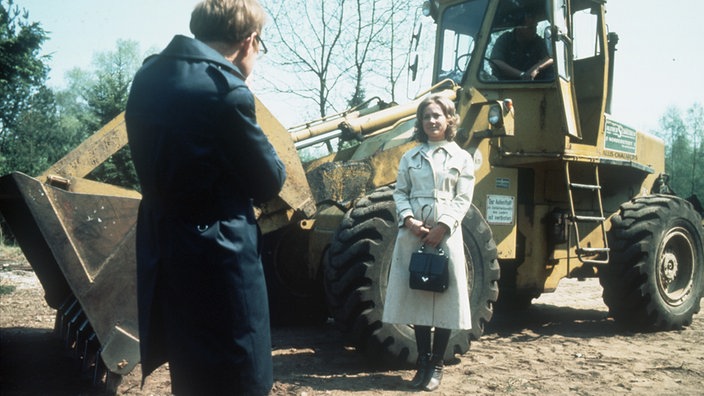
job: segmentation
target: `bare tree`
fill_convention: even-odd
[[[396,101],[397,91],[399,83],[406,75],[410,53],[410,48],[408,44],[413,32],[413,27],[412,17],[417,6],[416,2],[410,2],[406,0],[386,0],[377,14],[374,21],[379,31],[375,38],[374,50],[378,55],[368,62],[372,77],[367,76],[366,81],[374,86],[369,91],[375,91],[383,93],[385,97],[390,97],[391,101]]]
[[[344,63],[342,37],[345,26],[345,0],[328,0],[316,2],[301,0],[280,2],[272,0],[264,3],[264,7],[273,19],[272,27],[273,33],[271,47],[276,48],[268,62],[276,64],[282,70],[284,78],[276,80],[272,76],[265,78],[277,91],[297,96],[315,102],[321,117],[325,116],[328,110],[336,108],[329,98],[331,94],[349,70],[349,66]]]
[[[270,91],[314,102],[320,117],[339,112],[343,107],[354,106],[363,102],[368,94],[395,99],[396,85],[407,66],[408,55],[406,51],[413,27],[407,22],[413,8],[407,0],[319,0],[314,2],[297,0],[282,2],[270,0],[263,3],[272,20],[265,33],[273,49],[263,62],[273,71],[262,77]]]
[[[349,106],[356,106],[362,103],[365,99],[366,90],[363,86],[364,82],[364,78],[368,67],[367,61],[372,52],[379,49],[379,38],[386,25],[383,20],[379,20],[378,2],[373,0],[355,0],[354,5],[356,25],[351,38],[354,49],[354,62],[352,68],[352,76],[354,83],[354,90],[352,96],[348,102]],[[371,59],[372,63],[376,63],[377,59]]]
[[[396,100],[396,87],[407,68],[409,53],[407,43],[411,36],[413,27],[410,20],[414,6],[408,0],[389,0],[381,2],[372,0],[356,0],[355,15],[357,22],[355,33],[351,39],[354,43],[355,53],[355,62],[353,66],[355,86],[353,100],[357,99],[356,105],[363,99],[364,93],[373,92],[379,92],[391,97],[392,102]]]

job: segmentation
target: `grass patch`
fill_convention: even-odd
[[[16,286],[14,285],[4,285],[0,284],[0,295],[7,295],[12,293],[16,290]]]

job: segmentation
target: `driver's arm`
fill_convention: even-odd
[[[532,66],[525,74],[523,78],[526,79],[534,80],[541,71],[551,66],[554,62],[551,57],[547,57],[542,59]]]
[[[517,79],[521,79],[522,71],[510,65],[506,62],[500,59],[495,58],[490,60],[495,66],[501,70],[503,75],[507,77],[511,77]]]

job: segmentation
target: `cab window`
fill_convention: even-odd
[[[499,8],[492,24],[491,35],[484,56],[483,66],[480,70],[479,77],[481,81],[489,82],[496,81],[529,82],[538,81],[550,81],[555,78],[553,56],[551,52],[550,35],[551,30],[544,2],[515,2],[504,1]]]
[[[457,83],[461,82],[474,53],[475,43],[487,8],[488,0],[474,0],[448,7],[441,16],[439,57],[437,58],[435,82],[450,78]]]

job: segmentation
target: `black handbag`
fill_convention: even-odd
[[[449,280],[448,256],[446,256],[441,248],[438,248],[438,254],[428,253],[424,251],[425,246],[423,244],[420,249],[412,254],[409,267],[410,275],[409,285],[411,289],[422,290],[436,292],[443,292],[447,289]]]

